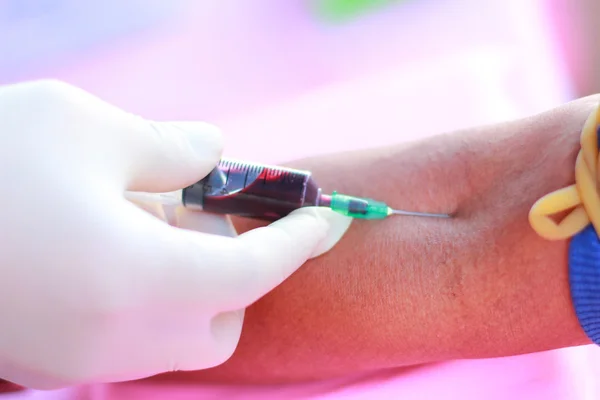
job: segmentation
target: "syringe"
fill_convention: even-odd
[[[324,194],[313,179],[311,172],[307,171],[226,159],[222,159],[209,175],[198,182],[179,191],[164,193],[127,192],[126,196],[131,200],[158,202],[167,205],[182,205],[187,208],[219,214],[225,214],[272,221],[282,218],[298,208],[310,206],[328,207],[341,214],[355,218],[366,219],[383,219],[391,215],[401,215],[444,218],[449,218],[448,214],[427,213],[399,210],[394,210],[383,202],[370,199],[340,194],[334,191],[331,195]]]

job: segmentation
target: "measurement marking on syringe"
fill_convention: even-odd
[[[229,178],[231,169],[230,167],[227,171],[227,173],[225,181],[225,188],[228,184]]]

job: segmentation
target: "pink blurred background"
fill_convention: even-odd
[[[226,155],[265,162],[279,162],[310,155],[391,144],[474,125],[496,122],[531,115],[572,99],[585,91],[582,75],[574,74],[584,58],[568,12],[576,1],[510,0],[404,1],[339,23],[320,19],[304,0],[108,1],[101,2],[0,0],[0,59],[0,84],[45,77],[62,79],[83,88],[127,110],[155,120],[202,119],[222,126],[227,138]],[[230,387],[178,387],[141,384],[103,385],[46,393],[32,391],[0,395],[0,399],[84,399],[293,399],[507,399],[582,400],[600,398],[595,378],[600,371],[600,351],[586,347],[493,360],[457,361],[396,376],[393,372],[296,387],[261,387],[246,391]],[[259,144],[275,142],[275,152]]]

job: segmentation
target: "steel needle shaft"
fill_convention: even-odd
[[[398,215],[415,216],[424,217],[445,218],[450,218],[450,215],[446,214],[431,213],[415,212],[401,210],[397,210],[391,209],[391,215]]]

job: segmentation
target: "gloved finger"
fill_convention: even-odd
[[[123,327],[139,339],[133,344],[132,353],[149,355],[143,366],[156,373],[174,369],[197,369],[218,365],[227,359],[236,346],[243,316],[242,310],[274,288],[301,266],[308,259],[330,248],[339,240],[350,224],[350,219],[325,209],[309,208],[299,210],[272,224],[237,237],[228,237],[182,229],[164,223],[126,201],[114,203],[110,216],[117,225],[118,238],[114,238],[112,254],[117,262],[106,263],[107,275],[118,276],[118,280],[110,282],[110,290],[116,293],[113,298],[125,298],[129,306],[148,310],[139,325]],[[149,335],[146,327],[159,321],[166,328],[154,331]],[[115,329],[115,343],[127,336]],[[187,220],[183,226],[190,227],[194,225]]]
[[[154,203],[138,201],[139,200],[129,200],[141,209],[147,212],[155,217],[161,219],[159,220],[167,221],[167,217],[165,213],[165,210],[162,204],[154,202]]]
[[[319,256],[328,251],[340,240],[349,227],[352,219],[336,213],[328,209],[316,207],[298,209],[286,217],[267,226],[249,231],[239,236],[240,248],[248,252],[246,258],[239,267],[248,275],[245,279],[240,275],[232,278],[228,275],[223,275],[223,285],[231,290],[230,295],[240,288],[244,287],[243,296],[239,296],[239,302],[231,305],[234,309],[248,306],[273,289],[290,276],[309,259]]]
[[[125,152],[131,163],[131,167],[127,189],[133,191],[159,192],[175,190],[193,184],[207,175],[217,164],[222,156],[223,142],[220,131],[215,127],[209,124],[201,122],[154,122],[132,116],[132,125],[136,127],[129,131],[129,137],[124,141],[127,148]]]
[[[126,235],[139,237],[138,248],[129,247],[134,254],[139,271],[129,271],[134,279],[144,278],[143,286],[149,291],[145,296],[164,307],[168,304],[175,308],[184,304],[187,309],[192,303],[218,311],[227,311],[245,308],[281,283],[309,259],[330,249],[342,236],[349,226],[351,219],[326,209],[305,208],[293,212],[288,216],[269,225],[245,233],[235,238],[226,237],[174,228],[164,224],[153,223],[147,215],[130,221],[126,226],[137,231]]]
[[[237,236],[237,233],[229,217],[227,216],[208,213],[204,212],[192,211],[183,207],[178,207],[175,211],[175,224],[178,228],[222,236],[231,237]]]
[[[216,165],[220,159],[223,146],[222,136],[217,128],[209,124],[201,122],[154,122],[126,112],[104,101],[81,89],[59,81],[43,80],[21,85],[28,90],[21,89],[25,109],[40,107],[51,118],[59,119],[61,125],[68,116],[70,123],[78,125],[77,133],[81,135],[64,139],[78,143],[76,156],[83,157],[87,163],[96,163],[95,167],[112,178],[125,189],[152,192],[166,192],[184,187],[195,182],[208,174]]]

